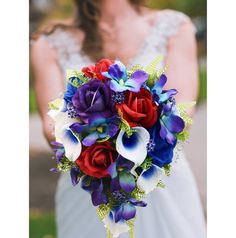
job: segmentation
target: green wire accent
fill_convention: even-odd
[[[128,123],[123,117],[123,112],[122,114],[121,110],[118,110],[118,113],[120,117],[120,125],[119,125],[121,130],[125,131],[128,137],[130,137],[135,131],[135,129],[132,129]]]
[[[109,229],[107,228],[106,230],[107,234],[107,238],[113,238],[113,236]]]
[[[157,184],[157,187],[159,187],[163,189],[165,188],[165,184],[163,183],[164,182],[160,180]]]
[[[129,220],[126,222],[130,229],[129,230],[129,237],[131,238],[135,238],[135,231],[134,227],[135,229],[135,224],[134,223],[135,219],[131,219],[133,220]]]

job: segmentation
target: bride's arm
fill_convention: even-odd
[[[168,82],[165,88],[176,88],[179,92],[176,97],[177,102],[185,102],[196,101],[198,93],[198,72],[197,55],[197,51],[195,35],[194,27],[190,21],[188,21],[180,26],[178,30],[178,34],[170,39],[168,47],[168,50],[166,62],[169,67],[167,73],[168,78]],[[193,112],[193,108],[189,112],[191,115]]]
[[[49,46],[48,42],[42,37],[37,40],[37,41],[33,43],[31,50],[31,62],[34,75],[34,85],[39,112],[42,120],[44,134],[48,141],[49,142],[53,140],[53,122],[47,114],[48,110],[48,102],[58,97],[63,92],[64,88],[63,80],[61,71],[58,64],[57,56],[57,52]]]

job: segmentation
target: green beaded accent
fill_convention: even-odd
[[[163,166],[164,171],[166,176],[169,176],[170,175],[171,165],[169,164],[167,164]]]
[[[153,161],[152,157],[147,157],[144,161],[140,166],[143,170],[148,170],[152,165],[152,159]]]
[[[128,69],[127,74],[129,78],[134,72],[139,70],[143,70],[143,67],[141,65],[137,64],[138,65],[134,65],[131,70],[129,70]]]
[[[97,209],[96,212],[99,218],[102,220],[106,217],[107,217],[111,209],[110,210],[110,205],[108,204],[104,204],[100,205]]]
[[[132,191],[131,195],[132,197],[138,200],[140,200],[145,196],[145,192],[141,190],[137,187]]]
[[[74,165],[74,163],[67,158],[65,156],[57,166],[57,169],[61,172],[66,172],[70,170],[71,170],[71,169]]]
[[[165,183],[164,185],[163,181],[160,180],[157,184],[157,187],[163,188],[164,190],[165,186]]]
[[[49,109],[54,110],[59,110],[60,106],[61,108],[62,102],[63,100],[59,98],[57,99],[52,101],[48,103]]]

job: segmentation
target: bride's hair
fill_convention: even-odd
[[[101,13],[101,5],[99,0],[74,0],[76,7],[76,15],[75,13],[74,21],[72,25],[58,24],[54,24],[48,27],[43,30],[43,34],[50,34],[54,32],[58,28],[62,28],[65,30],[71,28],[78,28],[82,30],[85,34],[85,36],[82,47],[82,51],[90,57],[91,59],[96,61],[102,58],[103,56],[102,38],[98,27],[98,23]],[[129,0],[129,1],[137,11],[140,11],[142,5],[144,4],[145,0]],[[32,38],[36,38],[39,33],[38,31]]]
[[[82,29],[85,34],[85,37],[84,42],[82,48],[85,53],[89,55],[92,59],[97,60],[103,57],[102,40],[99,29],[98,28],[98,23],[101,11],[100,2],[101,1],[89,0],[75,0],[76,7],[77,7],[76,24],[80,29]],[[137,11],[140,11],[140,7],[144,4],[144,0],[129,0],[129,1],[134,7]]]

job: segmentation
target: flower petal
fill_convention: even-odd
[[[117,138],[116,144],[116,148],[119,154],[123,156],[125,158],[135,163],[136,166],[141,165],[147,155],[147,145],[150,139],[150,137],[149,133],[145,128],[141,127],[134,127],[135,132],[129,138],[123,130],[121,130]]]
[[[87,136],[82,140],[82,144],[86,146],[90,146],[94,144],[99,137],[98,133],[97,132],[93,132],[95,133],[92,133]]]
[[[78,176],[80,173],[80,169],[77,167],[73,167],[70,171],[71,179],[73,187],[74,186],[78,184],[79,180],[78,181]]]
[[[123,211],[122,215],[125,220],[129,220],[135,217],[136,213],[136,209],[135,206],[128,202],[126,204],[125,203],[123,207]]]
[[[120,234],[125,233],[127,233],[128,232],[130,228],[129,227],[125,222],[125,221],[121,219],[119,222],[115,223],[113,216],[113,214],[111,211],[108,216],[103,219],[104,224],[107,229],[111,232],[114,238],[118,238]]]
[[[125,82],[125,86],[129,87],[129,90],[134,92],[138,92],[140,89],[143,83],[148,79],[148,75],[145,71],[139,70],[136,71],[132,74],[130,79],[129,79]]]
[[[108,172],[112,178],[118,177],[117,176],[117,170],[116,165],[117,167],[116,162],[113,162],[108,168]]]
[[[177,133],[182,132],[185,126],[185,124],[182,118],[176,115],[170,114],[172,115],[162,118],[162,120],[169,131],[173,133]]]
[[[119,180],[120,184],[121,187],[124,191],[129,193],[133,191],[135,187],[135,180],[134,176],[130,173],[126,172],[121,172],[119,176]]]
[[[152,167],[147,170],[142,172],[137,181],[137,184],[138,188],[142,190],[147,194],[156,188],[157,185],[160,179],[164,172],[161,168],[153,164]]]
[[[65,149],[65,156],[69,159],[73,161],[74,161],[79,157],[82,148],[81,143],[79,139],[72,131],[69,127],[69,125],[66,125],[62,130],[62,135],[61,139]]]
[[[109,85],[111,90],[112,90],[116,92],[123,92],[129,89],[129,88],[124,85],[119,84],[117,81],[112,79],[111,81],[110,79],[110,83]]]
[[[152,92],[155,94],[159,95],[162,91],[162,89],[166,83],[167,81],[167,77],[163,74],[162,74],[159,79],[157,82],[156,80],[156,82],[153,88],[152,87]]]

